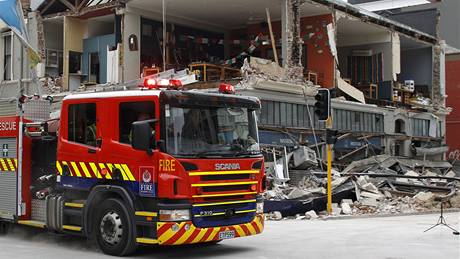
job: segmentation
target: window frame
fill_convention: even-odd
[[[66,135],[67,133],[66,140],[70,143],[86,146],[86,147],[97,148],[97,144],[96,141],[98,137],[98,131],[99,133],[98,126],[98,121],[97,117],[98,113],[97,114],[98,107],[97,102],[84,102],[82,103],[69,103],[67,107],[67,130]],[[87,105],[90,104],[94,105],[94,117],[96,126],[95,139],[95,144],[91,145],[85,142],[81,142],[77,141],[74,139],[70,139],[71,133],[70,135],[71,128],[70,124],[71,120],[71,115],[70,117],[71,108],[74,106],[83,105]],[[87,127],[89,126],[84,126]],[[86,131],[85,134],[86,136]]]
[[[122,131],[121,128],[121,120],[123,119],[121,115],[121,107],[123,104],[136,103],[151,103],[154,109],[150,112],[153,116],[152,120],[157,118],[157,112],[156,110],[157,108],[155,100],[145,99],[140,99],[138,100],[120,101],[116,103],[117,111],[117,119],[115,127],[116,126],[118,130],[117,131],[118,133],[113,136],[113,140],[119,143],[120,144],[131,146],[131,143],[123,142],[121,138]],[[134,122],[137,120],[133,121]],[[156,126],[155,129],[156,131]]]
[[[1,36],[2,51],[3,65],[2,63],[3,70],[2,77],[2,81],[12,81],[14,78],[14,35],[12,31],[10,30],[11,31],[2,32],[0,36]],[[10,70],[9,76],[7,78],[6,63],[6,57],[9,56]],[[6,54],[6,40],[8,36],[9,38],[10,44],[10,48],[9,55]]]

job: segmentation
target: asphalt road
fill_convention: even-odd
[[[437,221],[438,215],[426,215],[391,217],[366,218],[335,220],[322,220],[308,221],[286,220],[277,222],[271,221],[266,222],[266,229],[262,235],[225,241],[215,245],[199,245],[180,247],[142,247],[132,258],[248,258],[254,259],[273,258],[378,258],[386,259],[407,258],[427,258],[460,259],[460,236],[455,236],[448,228],[438,227],[427,233],[422,232]],[[42,232],[28,227],[18,226],[9,235],[0,237],[0,258],[41,259],[75,259],[114,258],[102,254],[97,248],[89,244],[85,239],[81,238]],[[460,213],[450,213],[446,215],[447,222],[460,229]]]

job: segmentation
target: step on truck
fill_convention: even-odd
[[[49,119],[50,107],[49,101],[38,98],[22,98],[17,102],[0,102],[0,183],[0,232],[6,234],[13,223],[45,229],[52,232],[84,236],[95,242],[104,253],[119,256],[132,254],[139,245],[177,245],[199,243],[216,243],[222,240],[259,234],[263,231],[264,223],[261,194],[265,188],[264,161],[259,149],[256,117],[261,104],[257,98],[218,93],[161,89],[149,85],[139,90],[86,93],[67,95],[60,104],[60,116],[56,119]],[[229,87],[224,85],[223,91],[228,93]]]

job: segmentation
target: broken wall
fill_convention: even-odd
[[[318,80],[321,86],[331,88],[335,86],[334,77],[334,70],[335,62],[329,46],[329,41],[327,33],[327,25],[333,22],[333,16],[330,14],[315,16],[301,18],[301,36],[307,47],[307,69],[318,73]]]
[[[64,17],[64,50],[63,54],[64,58],[63,67],[63,89],[68,90],[69,88],[69,52],[71,51],[83,53],[83,39],[85,38],[86,28],[86,22],[81,20],[77,18],[68,17]]]
[[[446,141],[449,146],[451,151],[460,150],[460,139],[458,136],[458,132],[460,132],[460,102],[457,100],[460,100],[460,54],[455,54],[446,56],[446,94],[450,97],[446,99],[447,103],[447,106],[453,108],[453,111],[447,116],[446,129]]]
[[[303,65],[305,69],[318,73],[318,83],[324,87],[334,87],[334,58],[330,50],[329,45],[327,31],[327,24],[332,23],[332,15],[330,14],[315,16],[300,18],[301,28],[301,35],[300,35],[304,42],[304,49],[302,52]],[[269,35],[268,27],[264,23],[250,24],[246,28],[231,30],[231,40],[241,40],[244,36],[248,37],[246,39],[255,37],[260,33],[267,36]],[[256,56],[267,57],[272,51],[271,45],[260,45],[254,52]],[[279,42],[281,38],[281,21],[274,21],[272,23],[275,41]],[[281,48],[279,45],[278,50],[279,54],[281,54]],[[281,61],[281,55],[278,55],[280,59]]]
[[[138,79],[140,75],[140,63],[141,65],[140,56],[140,41],[141,35],[140,31],[141,27],[141,19],[140,15],[135,13],[126,11],[123,17],[122,27],[123,47],[123,53],[121,54],[123,62],[122,68],[123,74],[123,81],[126,82],[131,80]],[[129,45],[129,41],[130,35],[135,35],[137,40],[137,50],[130,50]]]

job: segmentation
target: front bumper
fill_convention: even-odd
[[[223,231],[234,231],[234,237],[241,237],[259,234],[263,231],[264,225],[264,218],[263,214],[257,214],[252,222],[244,224],[226,226],[220,227],[198,228],[193,225],[192,221],[178,222],[157,222],[157,243],[161,245],[177,245],[199,243],[217,241],[219,240],[219,233]]]

